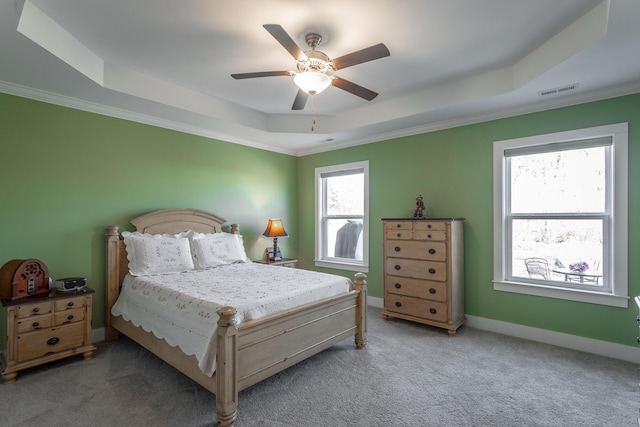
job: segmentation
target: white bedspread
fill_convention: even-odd
[[[240,323],[352,290],[352,281],[343,277],[317,272],[252,263],[241,263],[222,266],[207,270],[136,277],[129,275],[125,278],[119,298],[112,308],[112,315],[120,316],[159,338],[164,339],[172,346],[177,346],[188,355],[195,355],[199,363],[199,368],[210,377],[215,370],[217,314],[216,309],[222,306],[231,306],[237,309],[236,321]]]

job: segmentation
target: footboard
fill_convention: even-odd
[[[219,426],[232,426],[235,420],[237,411],[238,392],[291,366],[351,336],[355,336],[356,348],[363,348],[366,343],[367,326],[366,321],[366,301],[367,291],[364,273],[357,273],[354,291],[318,302],[309,304],[238,325],[234,323],[235,310],[230,307],[221,308],[218,312],[219,316],[217,342],[217,365],[216,370],[217,384],[216,401]]]

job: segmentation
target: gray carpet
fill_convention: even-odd
[[[356,351],[351,339],[342,343],[240,393],[238,427],[259,426],[332,426],[635,426],[640,402],[638,366],[631,363],[463,327],[453,339],[441,330],[395,319],[384,322],[378,309],[371,308],[369,337],[366,349]],[[0,426],[215,426],[215,400],[214,396],[128,339],[122,338],[115,343],[100,343],[94,360],[84,361],[79,357],[20,372],[16,384],[0,385]]]

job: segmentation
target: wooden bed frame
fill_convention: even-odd
[[[364,348],[366,341],[367,288],[364,273],[356,273],[353,291],[237,325],[234,320],[235,310],[232,306],[218,309],[217,348],[216,370],[212,378],[200,372],[196,356],[187,356],[177,347],[172,347],[165,341],[123,319],[112,315],[111,310],[117,299],[123,278],[128,272],[128,263],[125,245],[119,234],[117,226],[109,226],[106,233],[106,282],[106,341],[116,340],[119,333],[126,335],[216,395],[217,423],[222,427],[233,426],[237,417],[238,392],[313,355],[355,334],[356,349]],[[194,209],[168,209],[150,213],[131,220],[137,231],[151,234],[174,233],[191,230],[207,233],[220,232],[225,220],[208,212]],[[233,224],[230,232],[239,233],[238,226]]]

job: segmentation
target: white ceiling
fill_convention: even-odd
[[[0,7],[0,91],[279,152],[300,155],[603,98],[640,92],[640,0],[322,0],[252,0],[230,1],[190,0],[2,0]],[[280,24],[303,50],[308,50],[303,38],[309,31],[323,35],[320,50],[333,58],[382,42],[391,51],[391,56],[336,71],[336,75],[379,93],[378,97],[369,102],[333,86],[310,100],[303,111],[290,110],[297,90],[290,76],[235,80],[229,74],[259,71],[295,70],[295,60],[264,28],[263,24]],[[538,92],[578,84],[575,89],[541,97]],[[313,117],[317,119],[314,132],[310,130]]]

